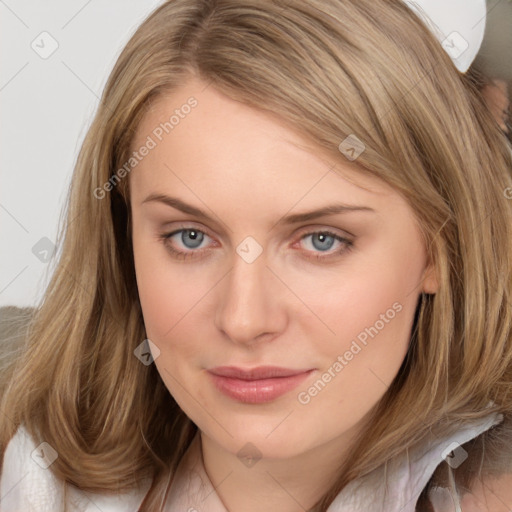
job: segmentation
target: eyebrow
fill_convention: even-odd
[[[288,215],[280,219],[279,223],[288,225],[312,220],[320,217],[356,211],[363,211],[376,212],[372,208],[365,206],[342,204],[338,203],[325,206],[311,211]],[[142,201],[141,205],[150,202],[159,202],[188,214],[207,220],[214,220],[202,210],[183,201],[175,197],[168,196],[164,194],[152,193]]]

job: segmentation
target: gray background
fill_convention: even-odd
[[[67,195],[73,169],[81,143],[89,126],[105,83],[119,52],[142,21],[162,0],[46,0],[42,2],[23,0],[0,0],[0,54],[2,72],[0,76],[0,97],[3,121],[0,137],[0,305],[33,306],[41,299],[58,255],[49,260]]]

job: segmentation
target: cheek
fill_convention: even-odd
[[[150,240],[144,240],[134,237],[134,252],[135,268],[138,291],[148,337],[158,343],[170,338],[172,333],[179,328],[181,323],[192,310],[201,306],[200,301],[214,284],[206,281],[204,272],[192,266],[183,265],[182,267],[169,257],[163,245]]]
[[[202,350],[198,345],[202,337],[191,335],[195,330],[189,321],[201,306],[198,302],[206,293],[197,283],[197,278],[191,277],[188,272],[180,271],[176,264],[167,259],[164,249],[156,247],[156,243],[140,242],[134,237],[134,254],[137,285],[147,336],[158,348],[160,352],[154,363],[166,387],[180,406],[186,410],[190,405],[190,397],[183,387],[183,383],[190,381],[196,377],[189,372],[188,362],[193,361]],[[202,399],[200,390],[198,387],[195,391],[197,398]],[[145,243],[151,250],[140,249]]]
[[[364,278],[344,281],[345,287],[343,292],[337,291],[323,296],[323,302],[330,301],[329,310],[323,308],[323,319],[335,333],[326,335],[323,327],[324,336],[314,336],[310,329],[310,339],[314,341],[314,352],[319,355],[322,363],[318,376],[323,382],[328,381],[327,385],[312,383],[312,388],[300,389],[312,397],[311,414],[314,408],[319,411],[330,410],[341,426],[346,420],[347,413],[352,418],[361,418],[380,400],[395,377],[403,362],[409,348],[411,328],[413,323],[416,300],[412,293],[407,297],[408,287],[399,285],[394,281],[383,287],[382,282],[375,282],[376,276],[369,272]],[[325,424],[325,429],[331,428]]]
[[[324,331],[324,335],[319,339],[325,339],[329,346],[333,347],[333,341],[338,342],[338,348],[377,323],[377,327],[383,334],[388,332],[391,343],[397,336],[407,340],[417,301],[418,293],[415,289],[420,281],[422,263],[421,259],[410,258],[407,254],[394,254],[395,258],[387,258],[387,251],[370,258],[354,258],[350,265],[342,267],[323,277],[312,275],[303,275],[294,288],[318,319],[311,325],[311,318],[307,319],[308,324]]]
[[[311,332],[309,338],[314,341],[314,351],[322,357],[323,371],[336,376],[329,385],[329,389],[318,402],[330,407],[342,403],[363,413],[380,398],[396,375],[407,353],[418,297],[417,287],[423,270],[422,252],[414,250],[414,245],[408,250],[398,244],[369,253],[364,257],[354,257],[346,267],[331,274],[329,280],[323,280],[320,288],[313,288],[314,279],[302,281],[301,291],[316,289],[317,293],[309,293],[309,306],[323,322],[313,319],[304,320],[302,328]]]
[[[177,319],[175,317],[177,298],[175,283],[171,284],[165,265],[162,265],[161,258],[158,258],[154,251],[139,249],[134,239],[134,249],[135,269],[139,296],[148,338],[157,340],[161,339],[163,334],[170,329]]]

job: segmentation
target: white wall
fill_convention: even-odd
[[[0,5],[0,55],[2,72],[0,76],[0,97],[2,112],[0,141],[0,305],[33,306],[40,300],[54,266],[46,262],[55,241],[60,217],[63,211],[72,172],[80,146],[98,103],[98,99],[121,48],[141,22],[162,0],[66,0],[1,0]]]

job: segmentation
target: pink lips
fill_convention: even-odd
[[[246,370],[232,366],[230,367],[219,367],[213,368],[208,371],[216,387],[227,396],[244,403],[263,403],[270,402],[299,385],[314,369],[300,370],[289,369],[272,366],[264,366]]]

